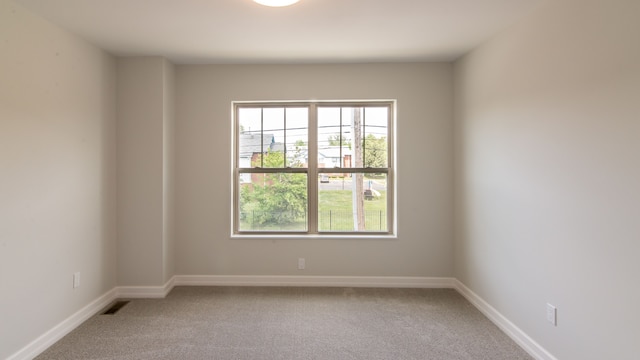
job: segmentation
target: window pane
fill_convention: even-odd
[[[272,136],[263,135],[262,128],[262,109],[258,108],[238,108],[239,135],[238,140],[238,167],[243,168],[260,167],[262,163],[262,153],[267,151],[272,141]]]
[[[318,230],[322,232],[348,232],[355,231],[378,232],[387,232],[387,174],[339,173],[321,173],[318,178]]]
[[[283,141],[284,137],[285,122],[284,113],[285,113],[284,108],[263,108],[263,136],[270,139],[270,141],[263,155],[263,162],[261,166],[267,168],[281,168],[285,167],[284,145]]]
[[[239,144],[238,161],[239,168],[254,168],[261,167],[268,168],[307,167],[306,160],[308,137],[308,108],[288,108],[280,107],[274,108],[266,107],[264,108],[238,108],[239,133],[238,144]]]
[[[308,126],[309,110],[305,106],[304,108],[286,108],[286,132],[283,141],[285,145],[287,162],[286,163],[286,167],[303,168],[308,167]]]
[[[341,156],[340,152],[341,134],[341,109],[336,107],[329,108],[319,107],[318,110],[318,167],[327,168],[341,167]]]
[[[363,109],[363,147],[362,151],[364,167],[379,168],[384,168],[388,166],[388,125],[388,107],[368,107]]]
[[[240,190],[238,206],[239,231],[307,231],[307,174],[279,173],[257,173],[247,174],[241,174],[238,186]],[[249,182],[241,175],[249,175]]]
[[[383,168],[388,166],[388,107],[318,107],[318,167],[323,168],[333,168],[337,167],[350,168],[363,168],[368,167]]]

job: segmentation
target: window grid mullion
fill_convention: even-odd
[[[283,150],[284,154],[283,159],[283,164],[286,169],[287,167],[287,109],[285,106],[283,109],[283,139],[284,137],[283,146]]]
[[[264,166],[264,108],[261,108],[261,116],[260,137],[260,167],[263,168]]]
[[[339,144],[340,148],[339,149],[340,163],[340,167],[344,167],[344,160],[342,152],[343,144],[343,109],[341,106],[339,109],[339,116],[340,114],[339,121],[339,126],[340,124],[339,131]]]
[[[308,212],[308,220],[307,218],[308,232],[311,234],[318,234],[318,159],[318,125],[317,106],[314,104],[308,104],[309,113],[308,136],[308,142],[307,146],[308,150],[308,167],[309,171],[308,180],[308,194],[307,198]]]
[[[362,140],[362,163],[363,167],[366,167],[367,160],[366,157],[366,107],[362,107]]]

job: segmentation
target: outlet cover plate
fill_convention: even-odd
[[[77,288],[80,287],[80,272],[75,272],[73,275],[73,288]]]
[[[547,313],[547,321],[554,325],[555,326],[557,326],[557,308],[551,304],[547,303],[547,309],[546,307]]]

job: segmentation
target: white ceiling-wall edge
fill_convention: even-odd
[[[339,65],[343,64],[347,65],[364,64],[432,64],[443,63],[450,64],[454,62],[459,58],[465,55],[441,57],[413,57],[383,58],[372,57],[370,58],[334,58],[318,59],[314,58],[302,59],[258,58],[251,58],[251,59],[231,57],[196,57],[184,58],[161,54],[157,55],[142,53],[138,54],[132,53],[115,53],[102,49],[116,58],[120,58],[124,59],[129,58],[162,57],[175,65]]]
[[[288,55],[282,53],[274,54],[254,54],[248,51],[241,52],[196,53],[182,54],[174,52],[141,51],[133,50],[125,51],[102,48],[106,52],[118,57],[136,57],[159,56],[166,58],[175,64],[185,65],[193,64],[319,64],[390,63],[413,63],[436,62],[452,62],[468,52],[461,53],[453,49],[439,50],[434,52],[416,51],[405,51],[398,53],[389,52],[385,53],[368,51],[361,55],[351,54],[344,54],[331,56],[327,55],[309,54],[302,55],[298,54]]]
[[[306,59],[285,59],[257,58],[253,59],[235,58],[209,58],[207,57],[182,59],[184,58],[164,57],[176,65],[328,65],[351,64],[400,64],[405,63],[409,64],[420,63],[452,63],[460,56],[450,56],[448,57],[408,58],[336,58],[318,59],[314,58]],[[134,57],[137,55],[129,55],[121,56],[115,55],[118,57]],[[149,55],[139,55],[143,57]]]

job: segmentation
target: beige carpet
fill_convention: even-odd
[[[324,288],[221,287],[177,287],[164,299],[134,299],[114,315],[96,315],[35,359],[52,359],[274,359],[429,359],[440,360],[467,359],[508,360],[533,359],[520,348],[459,294],[452,289],[394,289]]]

